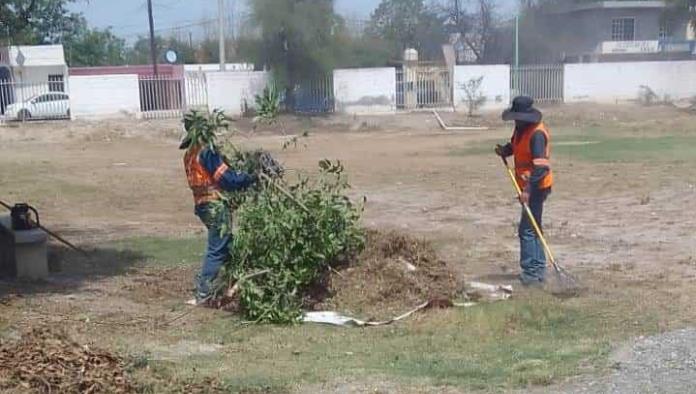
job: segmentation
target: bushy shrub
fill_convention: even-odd
[[[306,291],[332,265],[350,257],[362,249],[365,236],[358,223],[362,212],[362,204],[355,204],[345,195],[349,186],[345,179],[343,165],[324,160],[319,163],[320,169],[318,176],[312,180],[301,175],[295,184],[287,185],[281,175],[274,178],[262,176],[258,186],[249,191],[224,194],[225,198],[216,203],[216,210],[222,214],[234,210],[234,227],[225,226],[223,231],[233,234],[230,250],[230,257],[218,280],[220,293],[234,286],[241,310],[247,319],[258,322],[281,323],[293,322],[300,318],[302,302]]]

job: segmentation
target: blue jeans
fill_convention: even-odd
[[[523,284],[537,284],[545,280],[546,268],[546,258],[542,244],[526,214],[523,207],[518,231],[520,242],[520,264],[522,271],[520,278]],[[540,228],[542,228],[542,223],[543,205],[551,189],[533,191],[530,195],[529,206],[531,211]]]
[[[211,291],[212,283],[216,278],[222,266],[229,256],[229,244],[231,240],[231,235],[221,236],[221,218],[217,218],[212,215],[208,204],[202,204],[195,207],[195,213],[205,225],[208,231],[207,245],[201,271],[196,279],[196,298],[200,300],[205,299],[212,296]]]

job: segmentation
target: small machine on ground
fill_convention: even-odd
[[[10,215],[0,215],[0,273],[0,277],[6,277],[33,280],[48,278],[48,269],[47,248],[48,234],[41,229],[37,210],[26,203],[17,204],[10,207],[3,203],[2,205],[10,208]]]

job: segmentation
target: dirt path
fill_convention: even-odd
[[[641,338],[633,342],[621,346],[613,352],[610,358],[612,371],[606,376],[600,377],[584,377],[573,383],[536,390],[524,390],[525,393],[570,393],[606,394],[660,393],[671,394],[692,392],[696,378],[696,329],[683,329],[649,337]]]

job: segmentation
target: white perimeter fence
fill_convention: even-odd
[[[65,119],[70,118],[70,108],[69,97],[66,91],[66,85],[62,80],[43,83],[27,83],[2,80],[0,83],[0,121],[13,120],[47,119]]]
[[[347,69],[337,70],[328,78],[298,85],[293,94],[294,111],[301,113],[392,113],[430,108],[464,109],[469,98],[471,81],[479,81],[474,96],[484,97],[482,110],[501,109],[517,94],[530,95],[540,102],[559,103],[589,102],[608,103],[635,102],[640,100],[642,93],[648,89],[661,101],[696,98],[696,61],[660,61],[656,62],[600,63],[523,66],[516,68],[505,65],[455,66],[452,71],[436,65],[420,65],[413,67]],[[199,72],[185,72],[181,77],[121,75],[71,76],[66,81],[56,79],[39,83],[21,83],[0,79],[0,122],[11,120],[55,119],[124,116],[148,118],[164,118],[179,117],[190,108],[204,111],[222,108],[231,116],[240,116],[254,104],[254,96],[261,93],[270,80],[268,72]]]

